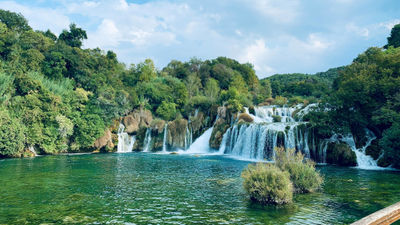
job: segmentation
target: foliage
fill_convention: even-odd
[[[260,81],[261,84],[266,81],[270,82],[272,89],[272,97],[279,96],[289,97],[296,96],[314,96],[320,98],[330,94],[333,81],[336,79],[344,68],[345,67],[339,67],[337,68],[329,69],[328,71],[324,72],[317,73],[312,75],[308,74],[302,74],[298,73],[292,74],[279,74],[271,76]]]
[[[19,121],[15,118],[11,117],[7,111],[0,107],[0,156],[7,157],[13,157],[17,156],[22,153],[23,149],[24,149],[25,139],[23,127]]]
[[[205,97],[206,95],[210,100],[214,102],[216,101],[218,96],[219,96],[220,91],[220,87],[219,86],[218,81],[212,78],[209,78],[206,83],[204,90]]]
[[[30,26],[28,25],[28,21],[25,19],[23,15],[5,10],[0,9],[0,22],[4,23],[10,29],[15,30],[19,32],[22,32],[26,31],[31,30]]]
[[[275,105],[282,106],[286,105],[288,101],[287,98],[286,98],[282,96],[276,96],[273,101],[272,104]]]
[[[400,168],[400,123],[395,123],[388,129],[384,131],[383,136],[379,143],[381,147],[382,147],[385,153],[385,157],[387,161],[391,162],[394,167],[396,168]]]
[[[254,164],[256,165],[251,164],[242,172],[243,184],[245,190],[250,196],[251,200],[258,202],[262,204],[283,204],[292,202],[293,192],[293,187],[289,177],[289,173],[281,171],[281,170],[273,165],[269,164],[261,163]]]
[[[276,154],[274,159],[276,166],[280,168],[281,170],[286,171],[290,174],[290,178],[293,184],[295,192],[302,193],[312,192],[319,189],[323,181],[321,176],[315,169],[314,163],[312,161],[304,159],[304,155],[299,152],[297,154],[294,149],[287,149],[286,151],[282,148],[276,148],[275,150]]]
[[[69,27],[70,29],[69,31],[65,30],[63,30],[61,34],[59,36],[58,40],[65,42],[68,45],[72,47],[75,47],[80,48],[82,45],[82,41],[85,39],[87,39],[87,36],[86,31],[85,31],[82,29],[77,27],[76,24],[72,23]]]
[[[390,47],[390,46],[395,48],[400,47],[400,24],[397,24],[392,28],[390,36],[387,39],[388,43],[383,47],[386,48]]]
[[[156,114],[162,118],[163,119],[168,121],[174,119],[176,115],[177,111],[176,109],[176,105],[175,103],[171,103],[169,102],[163,101],[159,106],[156,111]]]

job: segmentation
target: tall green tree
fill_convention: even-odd
[[[76,24],[72,23],[69,27],[70,29],[69,31],[65,30],[63,30],[58,39],[61,41],[65,42],[68,45],[72,47],[75,47],[80,48],[82,45],[82,41],[85,39],[87,39],[87,35],[85,30],[82,29],[77,27]]]
[[[387,38],[388,43],[383,47],[386,48],[386,49],[391,46],[395,48],[400,47],[400,24],[398,24],[394,26],[391,31],[391,35]]]
[[[0,22],[6,24],[9,29],[14,30],[20,32],[31,30],[31,28],[28,24],[28,22],[22,14],[17,13],[6,10],[4,10],[0,9]]]

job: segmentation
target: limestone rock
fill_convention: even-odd
[[[112,140],[112,135],[110,130],[108,129],[106,129],[105,134],[103,136],[96,140],[93,146],[97,149],[101,149],[105,147],[110,148],[108,149],[113,149],[115,147]]]
[[[219,149],[220,146],[222,141],[223,136],[228,128],[229,128],[229,125],[226,120],[220,117],[216,122],[214,125],[214,128],[211,135],[210,142],[210,147],[215,149]]]
[[[173,148],[186,148],[185,143],[186,133],[188,125],[188,121],[185,119],[177,119],[168,123],[168,136],[167,134],[168,140],[168,145]]]
[[[122,118],[122,122],[125,127],[125,132],[129,133],[130,134],[134,134],[142,127],[149,127],[151,124],[153,120],[152,114],[149,110],[143,109],[139,110],[136,110],[130,114]]]

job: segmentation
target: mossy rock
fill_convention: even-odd
[[[327,153],[327,163],[334,164],[342,166],[357,166],[357,162],[356,155],[347,144],[343,143],[339,143],[333,142],[335,143],[330,143],[328,144]]]
[[[247,123],[252,123],[254,120],[253,119],[249,114],[245,113],[241,113],[239,116],[238,120],[241,121],[243,121]]]
[[[366,150],[366,155],[370,155],[374,160],[377,160],[381,154],[382,151],[379,145],[379,141],[375,139],[375,140],[372,141],[370,147],[369,145],[367,149]]]
[[[282,117],[278,115],[272,115],[273,121],[274,122],[281,122],[282,121]]]
[[[278,131],[277,138],[277,147],[284,147],[285,145],[285,133],[281,131],[279,133]]]
[[[225,119],[219,118],[216,122],[213,129],[210,140],[210,147],[215,149],[219,149],[220,145],[222,141],[223,136],[228,128],[229,128],[229,125]]]
[[[249,109],[249,113],[255,115],[255,110],[254,106],[250,106]]]

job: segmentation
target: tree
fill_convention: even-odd
[[[7,11],[9,10],[4,10],[0,9],[0,22],[1,22],[7,25],[8,28],[14,30],[18,32],[22,32],[26,31],[31,30],[31,28],[28,24],[28,22],[24,17],[23,15],[13,12]]]
[[[388,129],[383,132],[383,136],[379,143],[385,153],[385,155],[395,168],[400,168],[400,123],[395,123]]]
[[[400,24],[398,24],[394,26],[391,31],[391,35],[387,38],[388,43],[383,47],[386,49],[391,46],[395,48],[400,47]]]
[[[217,98],[219,94],[220,90],[218,83],[218,81],[212,78],[208,79],[206,84],[205,87],[204,91],[205,95],[213,101],[215,101]]]
[[[152,80],[156,77],[157,73],[154,63],[151,59],[146,59],[143,63],[139,63],[136,68],[136,70],[138,74],[138,81],[141,82],[147,82]]]
[[[24,127],[16,118],[11,118],[7,110],[3,109],[0,109],[0,156],[13,157],[17,156],[23,151],[24,145],[24,141],[25,137],[23,131]]]
[[[161,117],[163,119],[169,121],[169,120],[173,120],[175,117],[177,112],[176,109],[176,105],[175,103],[171,103],[169,102],[163,101],[159,107],[158,107],[156,111],[157,115]]]
[[[194,73],[192,73],[186,78],[185,83],[186,87],[187,87],[189,98],[191,98],[199,93],[199,88],[201,88],[201,81],[199,77]]]
[[[76,47],[80,48],[82,45],[82,41],[85,39],[87,39],[87,36],[86,31],[80,28],[76,27],[76,24],[72,23],[71,25],[70,23],[70,31],[64,30],[62,32],[59,36],[59,40],[64,42],[68,45],[72,47]]]

